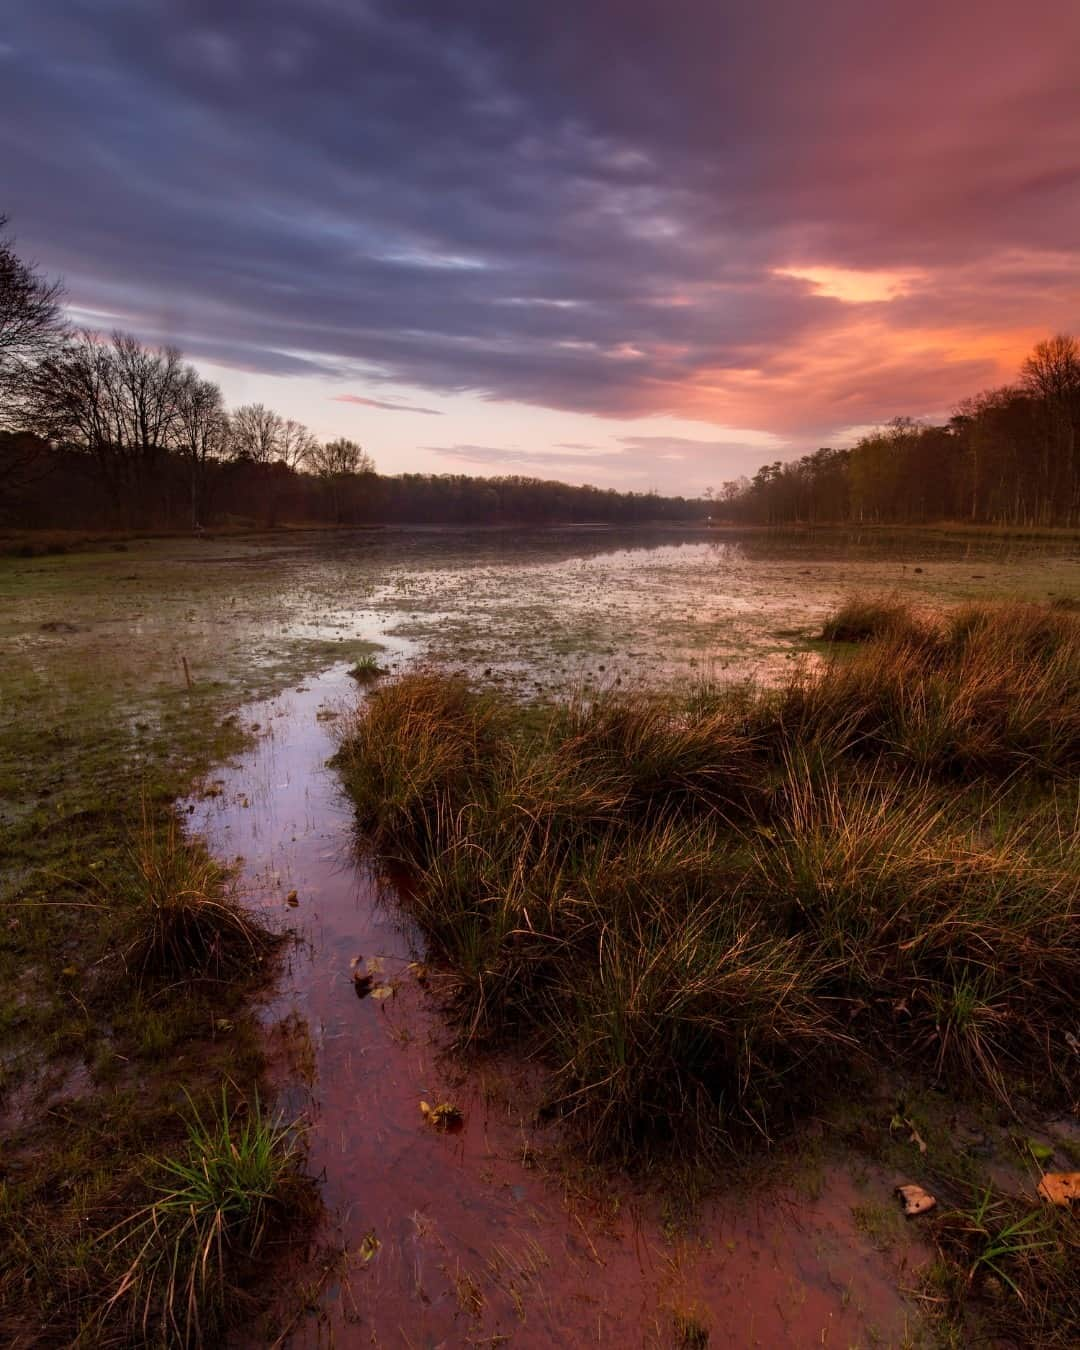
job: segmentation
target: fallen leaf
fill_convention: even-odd
[[[379,1251],[381,1244],[373,1229],[368,1231],[361,1240],[358,1250],[359,1257],[365,1263],[370,1262]]]
[[[1040,1197],[1059,1207],[1068,1207],[1075,1200],[1080,1199],[1080,1172],[1049,1172],[1044,1174],[1037,1188]]]
[[[354,989],[358,998],[362,999],[371,993],[374,983],[374,978],[370,975],[362,974],[358,972],[354,972],[353,977]]]
[[[420,1110],[429,1124],[437,1128],[450,1129],[460,1126],[463,1120],[461,1109],[451,1103],[445,1101],[432,1106],[425,1101],[420,1101]]]
[[[225,1018],[217,1018],[214,1023],[216,1030],[225,1033],[231,1032],[234,1026],[233,1022]]]
[[[914,1184],[896,1187],[896,1194],[902,1199],[905,1215],[910,1217],[919,1215],[932,1209],[936,1204],[936,1199],[922,1188]]]
[[[397,993],[395,984],[381,984],[371,990],[371,997],[378,1000],[383,1000]]]
[[[425,964],[418,962],[410,962],[407,967],[408,971],[413,975],[420,984],[426,983],[428,976],[428,970]]]
[[[61,972],[62,976],[69,979],[75,978],[78,974],[78,969],[73,965],[66,965]]]
[[[363,956],[358,954],[354,956],[350,959],[350,968],[354,970],[358,967],[363,960]]]
[[[375,975],[383,973],[384,965],[384,958],[380,957],[373,957],[368,959],[367,964],[367,972],[371,975]]]
[[[296,907],[299,903],[297,890],[291,890],[285,898],[285,903],[292,907]]]

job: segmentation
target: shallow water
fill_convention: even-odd
[[[839,1166],[827,1168],[810,1194],[787,1183],[707,1205],[691,1236],[665,1231],[661,1200],[622,1188],[604,1193],[576,1189],[545,1166],[554,1137],[532,1120],[530,1085],[518,1064],[491,1062],[463,1070],[450,1051],[435,997],[408,969],[422,947],[397,908],[386,904],[354,846],[350,808],[326,762],[334,748],[332,713],[357,695],[341,666],[247,714],[264,732],[250,753],[216,778],[221,795],[196,799],[191,823],[223,858],[243,857],[243,884],[252,904],[296,928],[300,938],[278,987],[262,1011],[287,1110],[309,1119],[311,1158],[329,1212],[322,1239],[347,1253],[320,1289],[317,1307],[293,1328],[289,1345],[475,1345],[505,1335],[514,1346],[671,1344],[674,1313],[694,1310],[712,1330],[712,1344],[776,1346],[853,1345],[877,1335],[894,1345],[910,1315],[889,1264],[856,1229],[851,1207],[867,1198]],[[356,957],[381,961],[380,983],[398,984],[391,998],[357,997],[352,975]],[[425,1124],[419,1101],[452,1100],[464,1112],[461,1130],[446,1134]],[[865,1179],[875,1199],[888,1196],[889,1178]]]
[[[423,945],[356,853],[350,808],[326,762],[333,751],[335,713],[358,694],[340,663],[302,687],[247,711],[262,733],[249,754],[219,775],[220,795],[194,801],[193,825],[221,856],[243,858],[243,883],[252,901],[300,935],[282,980],[263,1012],[287,1108],[309,1119],[311,1155],[329,1213],[322,1239],[346,1255],[317,1281],[316,1308],[292,1329],[291,1345],[463,1345],[509,1336],[512,1345],[673,1344],[674,1316],[696,1310],[717,1345],[805,1346],[898,1343],[915,1314],[900,1292],[896,1268],[857,1227],[853,1206],[889,1204],[896,1178],[865,1172],[858,1187],[840,1164],[826,1166],[814,1184],[744,1187],[705,1206],[691,1235],[666,1226],[662,1198],[621,1187],[606,1195],[575,1186],[549,1164],[560,1141],[534,1121],[535,1086],[512,1060],[463,1065],[452,1055],[435,993],[410,971]],[[272,628],[265,618],[247,555],[210,563],[234,578],[233,620],[247,644],[377,639],[392,670],[420,655],[522,689],[564,689],[568,683],[658,683],[702,673],[773,680],[804,652],[824,613],[846,594],[897,591],[926,606],[998,595],[1076,595],[1080,582],[1077,549],[934,540],[883,549],[880,541],[646,536],[600,531],[434,532],[290,543],[267,564],[277,587]],[[461,1130],[443,1134],[424,1123],[420,1101],[453,1101],[464,1112]],[[352,971],[373,959],[390,996],[357,998]]]

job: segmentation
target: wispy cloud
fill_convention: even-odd
[[[441,410],[384,400],[375,399],[349,394],[333,396],[333,401],[368,407],[380,410],[439,416],[443,415]]]

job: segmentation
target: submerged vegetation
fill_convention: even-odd
[[[1080,765],[1080,620],[1070,613],[1034,605],[965,608],[936,623],[894,607],[858,611],[867,645],[799,672],[779,691],[701,687],[679,701],[611,692],[558,707],[525,708],[435,673],[412,674],[373,693],[345,736],[339,760],[363,826],[386,857],[410,871],[409,901],[452,976],[463,1037],[526,1039],[551,1067],[550,1105],[577,1122],[589,1153],[628,1160],[662,1140],[716,1145],[748,1126],[768,1134],[849,1069],[897,1056],[1003,1101],[1020,1089],[1053,1095],[1067,1090],[1067,1041],[1080,972],[1077,770]],[[829,628],[851,633],[850,606]]]

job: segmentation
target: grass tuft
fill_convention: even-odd
[[[220,1112],[207,1121],[192,1103],[184,1151],[157,1164],[156,1199],[104,1238],[126,1265],[102,1312],[102,1321],[122,1318],[141,1341],[185,1345],[202,1344],[227,1323],[230,1299],[249,1262],[259,1254],[273,1225],[283,1219],[291,1204],[307,1199],[303,1178],[302,1132],[298,1126],[262,1114],[257,1097],[249,1111],[230,1105],[223,1087]]]
[[[136,906],[144,913],[140,930],[128,953],[129,963],[142,975],[178,979],[240,972],[263,953],[271,942],[271,936],[230,894],[228,873],[200,846],[185,840],[174,820],[165,830],[155,829],[144,811],[143,827],[132,854]]]

